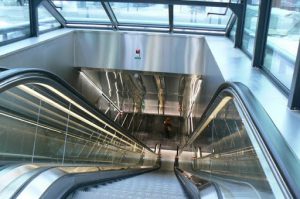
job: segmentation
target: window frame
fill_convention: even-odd
[[[31,28],[31,19],[30,15],[31,9],[31,5],[29,1],[28,6],[29,22],[28,29],[29,27],[29,34],[26,34],[22,36],[13,38],[11,39],[5,40],[0,42],[0,47],[13,43],[19,41],[26,39],[31,37],[32,33]],[[17,26],[16,27],[17,29]]]

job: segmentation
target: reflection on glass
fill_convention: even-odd
[[[91,164],[104,165],[108,164],[121,165],[146,165],[150,166],[155,164],[156,155],[151,153],[148,156],[149,161],[140,162],[143,157],[144,149],[141,145],[125,135],[110,124],[104,121],[92,112],[88,110],[81,104],[79,104],[68,97],[63,93],[50,86],[42,84],[28,84],[15,87],[0,93],[0,160],[9,161],[24,161],[38,163],[43,162],[59,164]]]
[[[54,0],[53,2],[57,8],[57,9],[64,17],[67,21],[71,21],[80,22],[84,21],[89,22],[102,22],[109,23],[110,21],[104,9],[101,4],[101,2],[95,2],[75,1],[56,1]]]
[[[30,34],[29,19],[29,13],[28,0],[6,0],[4,1],[0,1],[0,42],[17,38],[27,36]]]
[[[266,50],[264,63],[264,67],[268,70],[280,81],[289,89],[290,88],[294,71],[294,66],[296,58],[299,43],[300,31],[300,12],[299,8],[300,0],[294,0],[290,1],[284,0],[277,0],[273,2],[272,7],[269,26]]]
[[[235,40],[237,26],[237,20],[235,20],[234,26],[233,26],[231,31],[230,32],[229,36],[234,42]]]
[[[25,122],[19,118],[13,118],[14,111],[18,110],[19,114],[22,115],[32,121],[36,122],[39,108],[34,105],[39,104],[39,100],[34,98],[27,94],[22,92],[18,88],[14,88],[0,94],[0,124],[1,128],[0,135],[0,158],[7,161],[12,160],[16,160],[31,161],[31,155],[32,155],[34,139],[36,128],[35,126],[29,123]],[[19,154],[14,156],[13,154]]]
[[[192,6],[174,5],[174,26],[180,26],[197,27],[225,29],[232,14],[231,10],[226,10],[226,8],[211,7],[199,6]],[[216,13],[221,14],[225,14],[224,16],[220,15],[216,15]]]
[[[255,37],[257,24],[258,18],[259,8],[260,0],[249,0],[251,1],[247,1],[247,6],[245,20],[244,30],[242,47],[252,56],[253,56],[254,44]]]
[[[61,26],[59,22],[46,10],[44,6],[40,5],[38,8],[38,17],[39,31],[44,31],[49,30],[60,27]]]
[[[206,178],[218,184],[222,193],[231,195],[231,198],[239,198],[241,197],[240,193],[243,192],[247,198],[283,198],[281,190],[271,170],[269,165],[248,125],[243,118],[233,99],[231,99],[227,102],[223,103],[224,99],[220,104],[220,110],[219,110],[211,115],[216,115],[211,119],[206,127],[199,136],[193,143],[193,147],[201,147],[201,153],[206,155],[198,155],[193,164],[193,170],[197,172],[201,177]]]
[[[167,25],[169,24],[168,9],[168,5],[155,4],[143,3],[110,3],[111,6],[116,16],[119,23],[132,24],[150,24]]]

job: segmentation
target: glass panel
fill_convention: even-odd
[[[290,1],[284,0],[280,0],[273,2],[272,7],[270,21],[269,25],[267,43],[266,50],[265,54],[264,67],[268,70],[280,81],[289,89],[290,88],[294,71],[294,67],[299,43],[300,31],[300,12],[299,8],[300,0],[294,0]]]
[[[29,10],[28,1],[22,0],[7,0],[3,1],[0,1],[0,42],[13,39],[16,38],[27,36],[30,34]]]
[[[234,26],[233,26],[231,31],[230,32],[229,36],[234,42],[235,40],[237,26],[237,20],[235,20]]]
[[[76,21],[80,22],[84,21],[89,22],[102,22],[109,23],[110,21],[104,9],[101,4],[101,2],[95,2],[75,1],[53,1],[53,2],[57,8],[57,9],[63,16],[67,21]]]
[[[44,6],[40,5],[38,8],[38,15],[39,31],[44,31],[49,30],[60,27],[61,26],[59,22],[46,10]]]
[[[167,25],[169,24],[168,9],[168,5],[155,4],[143,3],[110,3],[111,6],[116,16],[119,23],[125,23],[132,24],[130,23],[141,24],[150,24]]]
[[[211,7],[199,6],[174,5],[174,26],[180,26],[197,27],[212,28],[225,29],[232,14],[231,10],[228,9],[226,13],[226,8]],[[220,15],[216,15],[215,13],[226,14],[225,16]]]
[[[6,161],[31,161],[31,157],[33,150],[33,146],[36,129],[36,126],[32,125],[30,122],[36,123],[37,121],[39,109],[37,104],[39,104],[39,100],[23,92],[17,88],[13,88],[0,94],[0,124],[1,128],[0,133],[0,156],[1,160]],[[16,116],[16,111],[18,111],[18,116]]]
[[[46,162],[61,163],[63,158],[64,150],[64,143],[66,131],[67,121],[68,116],[65,112],[58,110],[54,107],[45,102],[41,102],[40,107],[38,118],[38,122],[36,137],[35,148],[33,156],[35,162]]]
[[[43,162],[47,163],[80,164],[95,164],[99,165],[108,164],[144,164],[139,162],[144,151],[142,146],[123,134],[110,124],[106,122],[88,110],[69,99],[61,92],[50,86],[37,84],[27,84],[15,87],[4,92],[0,93],[0,160],[11,161],[32,161],[36,163]],[[155,155],[148,158],[155,160]],[[115,111],[113,111],[111,116],[115,117]],[[126,153],[130,157],[125,156]]]
[[[260,0],[249,0],[251,1],[247,1],[247,5],[245,21],[245,25],[244,30],[242,47],[252,56],[253,56],[254,44],[255,37],[257,25],[259,9]]]

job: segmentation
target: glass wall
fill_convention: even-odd
[[[61,24],[46,10],[44,6],[40,5],[38,8],[38,17],[39,31],[41,32],[57,28],[61,26]]]
[[[30,30],[29,11],[28,0],[1,0],[0,3],[0,42],[1,42],[17,38],[28,36],[30,35]]]
[[[122,24],[149,24],[166,25],[166,27],[169,23],[168,9],[168,5],[157,4],[141,3],[110,3],[111,6],[116,16],[119,23]]]
[[[235,40],[237,25],[237,20],[235,20],[234,25],[232,28],[232,29],[229,34],[229,38],[233,40],[234,42]]]
[[[269,25],[267,42],[265,54],[264,65],[265,69],[269,71],[285,86],[290,90],[293,75],[295,62],[299,43],[300,29],[300,0],[274,0],[272,4],[271,14],[270,19]]]
[[[258,18],[259,8],[260,0],[248,0],[247,2],[247,6],[245,19],[245,23],[243,39],[242,47],[246,52],[252,56],[253,56],[254,44],[256,31]]]
[[[73,1],[53,1],[53,2],[57,8],[57,9],[63,16],[67,21],[77,22],[81,22],[83,21],[89,23],[87,22],[106,23],[110,23],[110,21],[104,9],[101,4],[101,2],[97,2]]]
[[[200,28],[206,28],[225,29],[232,14],[231,10],[224,8],[215,7],[197,6],[196,6],[174,5],[174,26],[178,26]],[[217,15],[219,14],[225,14],[223,15]]]

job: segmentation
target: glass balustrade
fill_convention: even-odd
[[[249,122],[243,108],[238,104],[238,100],[231,96],[219,97],[214,104],[214,110],[212,110],[206,120],[196,130],[197,136],[190,143],[189,147],[191,147],[189,151],[193,151],[194,155],[192,163],[185,161],[180,162],[179,168],[183,169],[188,172],[201,178],[215,183],[219,188],[224,198],[238,198],[242,197],[251,198],[284,198],[288,196],[284,185],[274,169],[274,164],[270,159],[268,153],[255,132],[255,128]]]
[[[55,86],[37,82],[17,85],[0,93],[0,158],[1,162],[54,163],[52,164],[67,165],[73,164],[80,165],[108,165],[151,166],[155,165],[157,155],[143,146],[132,138],[127,136],[124,132],[104,118],[100,116],[69,96]]]

